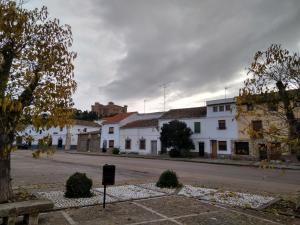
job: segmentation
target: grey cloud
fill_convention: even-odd
[[[49,6],[50,14],[71,25],[74,33],[74,48],[78,53],[78,58],[76,62],[76,78],[78,82],[78,90],[74,97],[77,108],[87,108],[95,101],[112,101],[122,104],[141,102],[145,98],[149,100],[156,98],[160,105],[162,91],[159,86],[163,83],[170,83],[168,93],[174,97],[170,101],[198,94],[204,92],[216,92],[240,78],[239,72],[247,67],[256,51],[267,48],[271,43],[279,43],[293,51],[299,51],[300,36],[300,1],[296,0],[217,0],[185,0],[80,0],[41,0],[43,4]],[[33,0],[30,5],[40,5],[40,0]],[[190,106],[188,101],[185,106]]]

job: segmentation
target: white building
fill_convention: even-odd
[[[137,153],[143,155],[157,155],[161,147],[160,144],[160,133],[158,125],[158,119],[148,119],[144,120],[139,120],[128,123],[120,128],[120,151],[126,153]]]
[[[227,99],[223,99],[208,101],[206,103],[206,107],[187,108],[170,110],[164,114],[162,116],[159,120],[159,130],[164,124],[174,120],[178,120],[186,123],[189,128],[193,131],[191,138],[196,148],[192,152],[201,157],[205,156],[212,157],[222,156],[227,157],[231,155],[234,147],[234,143],[238,138],[238,133],[237,122],[235,118],[236,114],[236,106],[234,98],[229,98]]]
[[[89,121],[78,120],[74,120],[73,124],[71,125],[67,128],[67,126],[63,127],[52,127],[48,129],[45,129],[41,128],[38,130],[31,125],[27,126],[24,131],[20,132],[19,132],[18,136],[20,137],[25,136],[31,136],[34,140],[30,143],[26,143],[32,148],[37,148],[38,144],[38,140],[48,135],[52,136],[52,146],[54,146],[58,148],[59,149],[64,149],[67,141],[67,137],[69,136],[69,141],[71,150],[72,149],[76,149],[78,139],[78,135],[79,133],[95,131],[100,131],[101,126],[99,124]],[[20,141],[24,143],[25,142],[19,139],[21,138],[17,138],[17,145],[20,144]]]
[[[129,112],[127,113],[120,113],[114,116],[106,118],[104,122],[102,124],[101,134],[100,147],[101,149],[112,148],[120,148],[120,127],[131,121],[135,120],[136,112]]]

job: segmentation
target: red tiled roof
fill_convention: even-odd
[[[147,120],[139,120],[131,122],[121,127],[121,129],[134,128],[138,128],[142,127],[140,128],[153,127],[157,127],[158,125],[158,119],[149,119]]]
[[[162,119],[175,119],[186,118],[190,118],[205,117],[207,112],[206,107],[196,107],[194,108],[188,108],[174,109],[170,110],[162,115],[161,118]]]
[[[117,123],[121,121],[131,115],[137,113],[135,112],[128,112],[126,113],[120,113],[116,115],[111,117],[105,118],[105,120],[103,124],[108,124]]]

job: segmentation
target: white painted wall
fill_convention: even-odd
[[[20,136],[26,135],[30,135],[35,140],[31,143],[33,147],[38,144],[38,140],[48,135],[48,134],[51,135],[52,139],[52,145],[55,146],[58,144],[58,139],[62,139],[64,145],[66,144],[67,128],[66,126],[61,129],[62,128],[56,127],[52,127],[47,130],[45,129],[39,129],[38,131],[31,125],[30,125],[26,127],[24,131],[20,132],[19,133]],[[72,125],[70,128],[71,139],[71,143],[72,147],[77,145],[78,135],[79,133],[95,131],[99,131],[101,127],[95,127],[79,125]]]
[[[207,106],[207,117],[191,118],[182,118],[178,120],[186,123],[189,128],[194,132],[194,122],[201,122],[201,132],[198,134],[194,133],[191,137],[194,143],[195,147],[194,152],[199,152],[199,142],[204,142],[205,152],[209,154],[211,153],[211,145],[210,140],[225,141],[227,142],[227,151],[221,151],[220,152],[218,148],[218,154],[223,155],[229,155],[232,153],[233,145],[233,141],[238,140],[238,135],[237,122],[235,118],[236,112],[236,107],[234,103],[231,103],[231,111],[217,112],[213,112],[213,106]],[[218,130],[218,120],[226,120],[226,130]],[[159,126],[160,132],[163,124],[171,121],[172,120],[159,119]],[[218,103],[222,104],[222,101]]]
[[[160,151],[161,147],[159,138],[160,136],[158,129],[154,127],[150,127],[146,128],[129,128],[125,129],[121,128],[120,131],[120,151],[123,152],[129,153],[130,152],[134,152],[143,155],[151,154],[151,141],[153,140],[157,141],[157,153]],[[139,149],[139,140],[143,138],[146,142],[146,146],[145,150],[143,150]],[[125,142],[128,137],[131,141],[131,150],[125,149]]]

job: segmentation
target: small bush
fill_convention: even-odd
[[[157,187],[164,188],[176,188],[181,186],[181,185],[178,180],[177,174],[173,171],[169,170],[165,170],[161,175],[157,183],[156,184]]]
[[[118,155],[120,152],[121,151],[117,148],[115,148],[112,150],[112,154]]]
[[[91,179],[87,177],[85,173],[79,173],[77,172],[68,178],[68,179],[66,183],[66,188],[65,197],[70,198],[85,198],[90,197],[92,196],[91,189],[92,185],[92,181]]]
[[[181,153],[180,150],[175,149],[171,149],[169,152],[169,156],[173,158],[177,157],[181,157]]]

